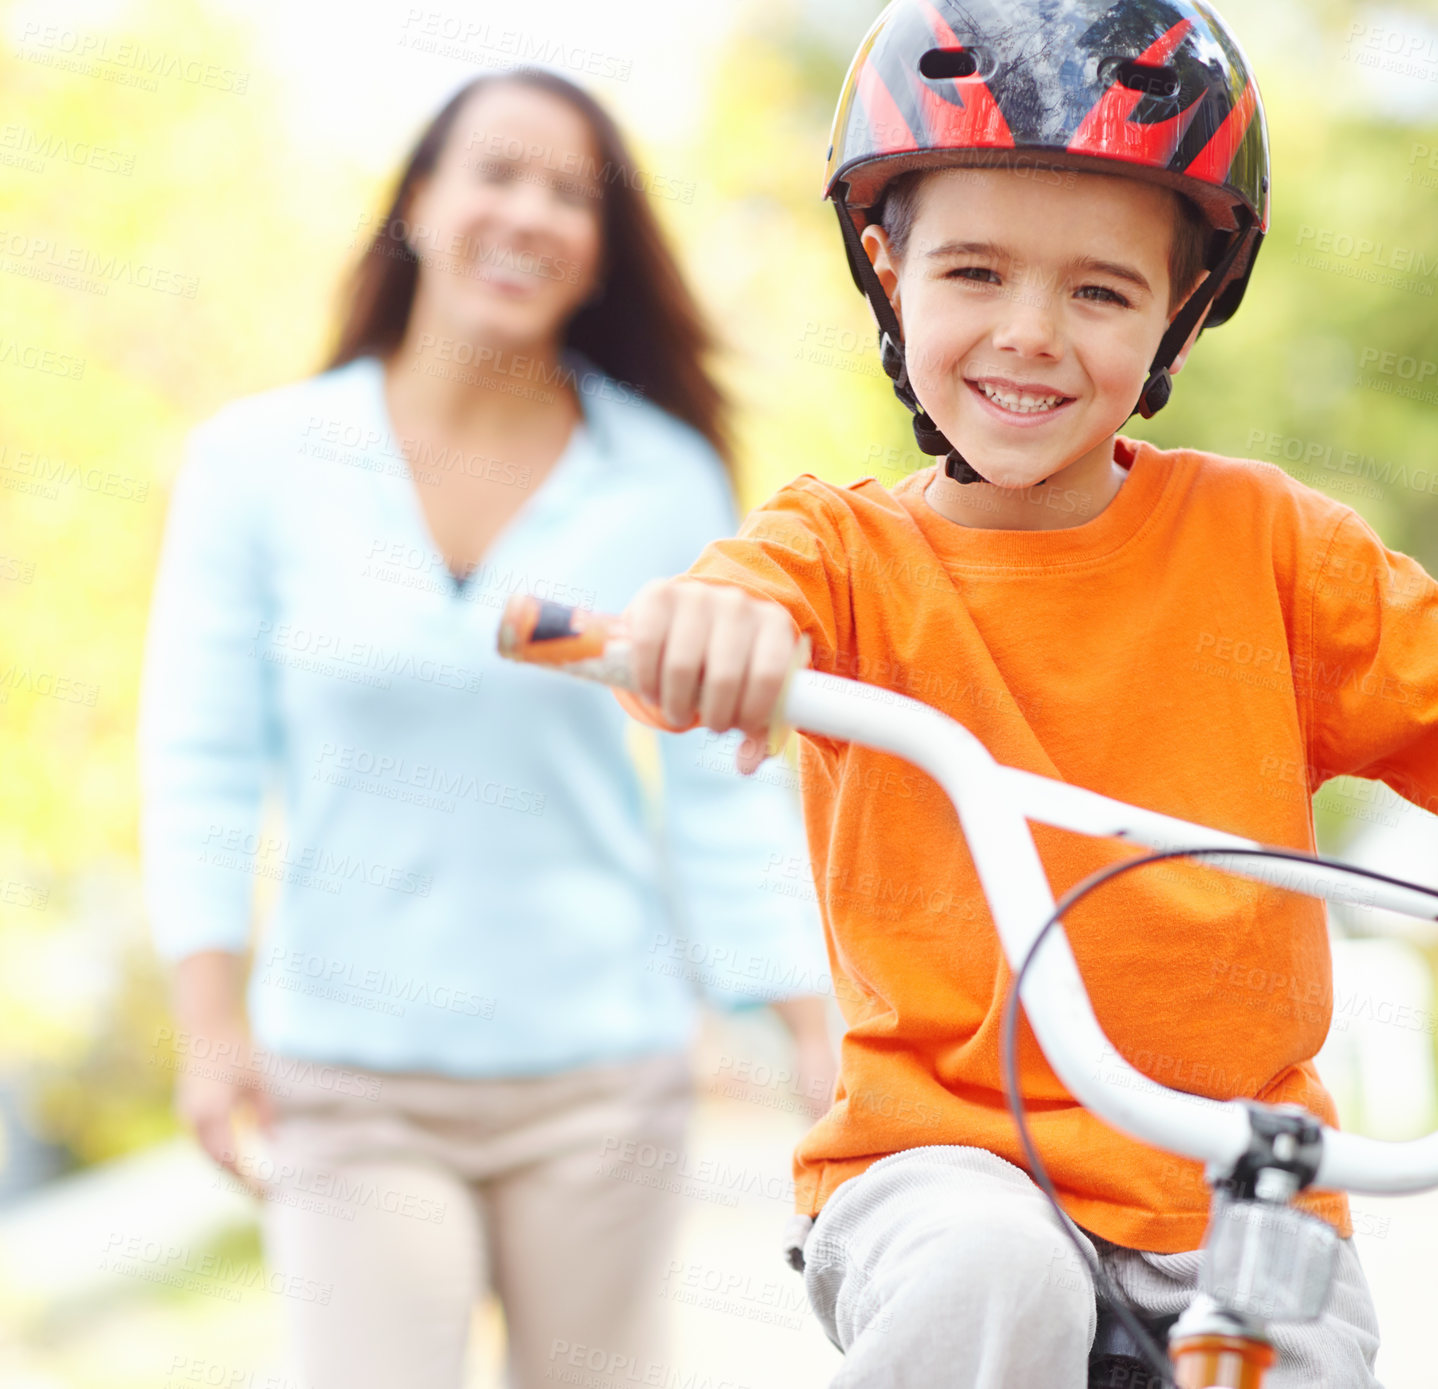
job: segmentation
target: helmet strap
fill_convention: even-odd
[[[969,483],[985,480],[950,443],[919,402],[908,376],[902,332],[897,317],[868,256],[842,193],[836,191],[833,200],[855,282],[870,304],[878,323],[881,362],[893,385],[894,393],[910,412],[916,441],[921,451],[932,456],[945,455],[945,473],[956,482]]]
[[[1192,333],[1227,282],[1230,272],[1242,253],[1252,245],[1255,228],[1250,218],[1231,238],[1219,261],[1189,297],[1164,334],[1151,366],[1149,376],[1133,412],[1149,420],[1167,405],[1173,391],[1172,368]]]

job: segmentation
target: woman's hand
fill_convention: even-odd
[[[826,1115],[832,1106],[838,1071],[837,1060],[832,1046],[826,1036],[820,1039],[804,1039],[795,1042],[796,1081],[802,1102],[810,1119],[816,1121]]]
[[[810,1119],[817,1120],[827,1114],[832,1105],[838,1071],[837,1057],[829,1036],[827,1003],[822,996],[804,995],[774,1001],[770,1006],[786,1027],[794,1040],[796,1087]]]
[[[686,579],[654,581],[640,590],[624,613],[633,645],[633,660],[640,698],[659,709],[667,723],[678,729],[691,726],[695,720],[718,733],[739,727],[746,735],[735,760],[744,775],[753,774],[767,757],[770,728],[798,640],[794,622],[781,604],[753,598],[739,588]]]
[[[209,1156],[256,1197],[265,1197],[264,1185],[240,1168],[236,1121],[248,1117],[268,1135],[273,1132],[274,1112],[260,1072],[251,1065],[253,1045],[242,1012],[241,957],[225,951],[204,951],[182,959],[176,969],[174,996],[176,1018],[185,1041],[174,1096],[174,1108]]]
[[[264,1198],[264,1185],[240,1167],[236,1121],[246,1117],[268,1134],[273,1132],[274,1110],[257,1074],[250,1066],[251,1041],[242,1020],[216,1020],[201,1033],[190,1033],[190,1045],[176,1084],[174,1107],[208,1155],[255,1196]]]

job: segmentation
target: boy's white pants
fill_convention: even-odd
[[[830,1389],[1015,1389],[1086,1389],[1088,1352],[1096,1330],[1096,1286],[1037,1185],[1020,1169],[982,1148],[945,1145],[914,1148],[883,1159],[839,1187],[824,1206],[803,1243],[806,1288],[813,1311],[846,1358]],[[1328,1304],[1320,1319],[1306,1323],[1276,1323],[1267,1328],[1280,1357],[1265,1383],[1273,1389],[1382,1389],[1372,1370],[1379,1342],[1376,1314],[1352,1239],[1343,1240]],[[1196,1290],[1199,1251],[1167,1255],[1129,1250],[1090,1234],[1089,1245],[1129,1299],[1147,1316],[1181,1311]]]

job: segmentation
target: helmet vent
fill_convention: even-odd
[[[1110,79],[1126,89],[1142,93],[1152,98],[1171,99],[1177,97],[1181,89],[1181,78],[1173,67],[1146,64],[1133,60],[1124,60],[1112,65]]]
[[[918,65],[921,75],[930,80],[961,79],[972,78],[979,75],[981,70],[980,53],[964,48],[934,48],[925,52],[920,59]]]

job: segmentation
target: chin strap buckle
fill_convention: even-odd
[[[950,449],[945,457],[945,474],[959,484],[967,484],[986,480],[956,450]]]
[[[894,384],[897,393],[909,388],[907,376],[905,357],[902,347],[895,343],[893,339],[887,331],[881,331],[879,337],[879,346],[882,366],[886,374]]]
[[[1165,407],[1171,398],[1173,390],[1173,382],[1170,369],[1164,368],[1151,375],[1145,386],[1138,405],[1138,413],[1145,419],[1150,419]]]

